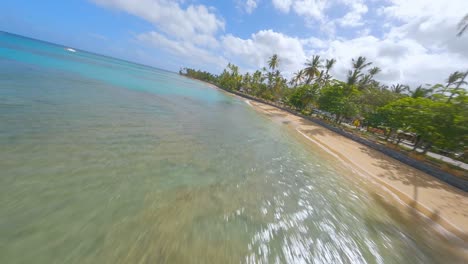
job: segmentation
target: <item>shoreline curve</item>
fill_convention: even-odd
[[[291,126],[303,137],[316,145],[352,169],[356,173],[369,179],[394,196],[406,206],[410,207],[448,232],[445,236],[456,236],[447,238],[459,238],[468,248],[468,194],[423,172],[409,166],[364,145],[347,138],[310,121],[269,105],[249,100],[249,105],[258,112],[266,114],[271,118]]]
[[[193,79],[201,82],[210,87],[243,100],[256,111],[264,114],[270,118],[292,127],[306,140],[316,145],[339,160],[347,166],[355,173],[365,178],[389,194],[402,205],[414,210],[428,220],[440,235],[457,244],[468,254],[468,193],[461,190],[422,171],[401,162],[387,155],[328,129],[316,123],[271,105],[249,99],[224,90],[213,84],[199,80]]]

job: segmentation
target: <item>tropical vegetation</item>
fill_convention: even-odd
[[[425,152],[434,147],[452,153],[466,153],[468,136],[468,107],[467,80],[468,70],[453,72],[443,83],[432,85],[421,85],[413,89],[404,84],[386,85],[374,79],[382,70],[362,56],[352,59],[345,81],[333,77],[331,73],[336,61],[335,59],[323,59],[317,54],[305,62],[304,68],[298,71],[288,80],[283,75],[280,70],[281,61],[275,53],[268,60],[265,67],[252,73],[241,74],[238,67],[230,62],[220,75],[215,75],[208,72],[185,68],[180,70],[180,74],[214,84],[225,90],[249,95],[306,115],[317,115],[338,125],[344,122],[372,131],[383,131],[385,140],[399,144],[403,135],[411,135],[414,139],[414,149],[421,149]]]

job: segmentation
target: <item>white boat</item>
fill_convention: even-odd
[[[66,48],[65,50],[72,52],[76,52],[76,50],[72,48]]]

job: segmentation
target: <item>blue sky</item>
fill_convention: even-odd
[[[352,58],[363,55],[383,69],[378,79],[386,83],[406,83],[414,86],[423,83],[443,82],[451,71],[468,69],[468,34],[460,38],[455,37],[457,23],[468,11],[468,0],[253,0],[227,0],[223,1],[205,0],[90,0],[44,1],[3,0],[0,11],[0,30],[40,39],[175,71],[184,66],[188,66],[218,72],[229,62],[237,63],[243,71],[251,71],[264,65],[268,57],[275,53],[279,55],[281,69],[287,77],[302,67],[305,61],[315,53],[325,58],[336,58],[338,62],[333,72],[339,78],[344,78]]]

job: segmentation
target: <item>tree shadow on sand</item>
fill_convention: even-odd
[[[408,210],[403,210],[398,206],[375,193],[370,194],[373,201],[386,211],[385,217],[376,217],[372,215],[365,216],[366,225],[370,234],[381,237],[382,236],[391,237],[401,242],[395,249],[395,257],[402,257],[401,261],[411,262],[408,258],[414,258],[421,263],[466,263],[468,246],[467,243],[449,236],[445,236],[440,233],[434,232],[433,222],[410,207],[406,207]],[[432,219],[440,217],[436,213],[428,218]]]
[[[315,136],[317,135],[324,136],[326,135],[325,130],[326,132],[326,128],[320,126],[316,124],[311,125],[311,121],[306,120],[301,118],[301,119],[298,120],[300,131],[310,136]]]
[[[391,180],[398,181],[406,185],[413,186],[413,200],[417,202],[418,194],[418,188],[444,189],[448,191],[455,191],[453,187],[450,187],[443,183],[439,180],[431,176],[425,175],[421,172],[386,155],[370,148],[362,146],[363,147],[359,147],[360,151],[365,153],[372,157],[376,162],[372,163],[386,171],[377,175],[378,177],[383,178],[387,178]]]
[[[380,178],[384,178],[400,182],[408,186],[412,186],[412,198],[405,197],[398,195],[409,207],[410,215],[414,217],[421,216],[416,210],[417,210],[436,223],[438,223],[450,229],[452,225],[445,219],[440,216],[440,210],[448,211],[452,214],[468,218],[468,212],[465,198],[468,198],[468,194],[448,185],[433,177],[399,162],[375,150],[364,147],[360,147],[361,151],[366,153],[371,156],[376,160],[373,164],[385,170],[385,172],[376,175]],[[436,209],[432,211],[424,206],[419,201],[419,193],[421,188],[426,189],[432,189],[445,190],[440,197],[442,202],[438,204]],[[457,232],[459,236],[468,241],[468,235],[466,234]]]

